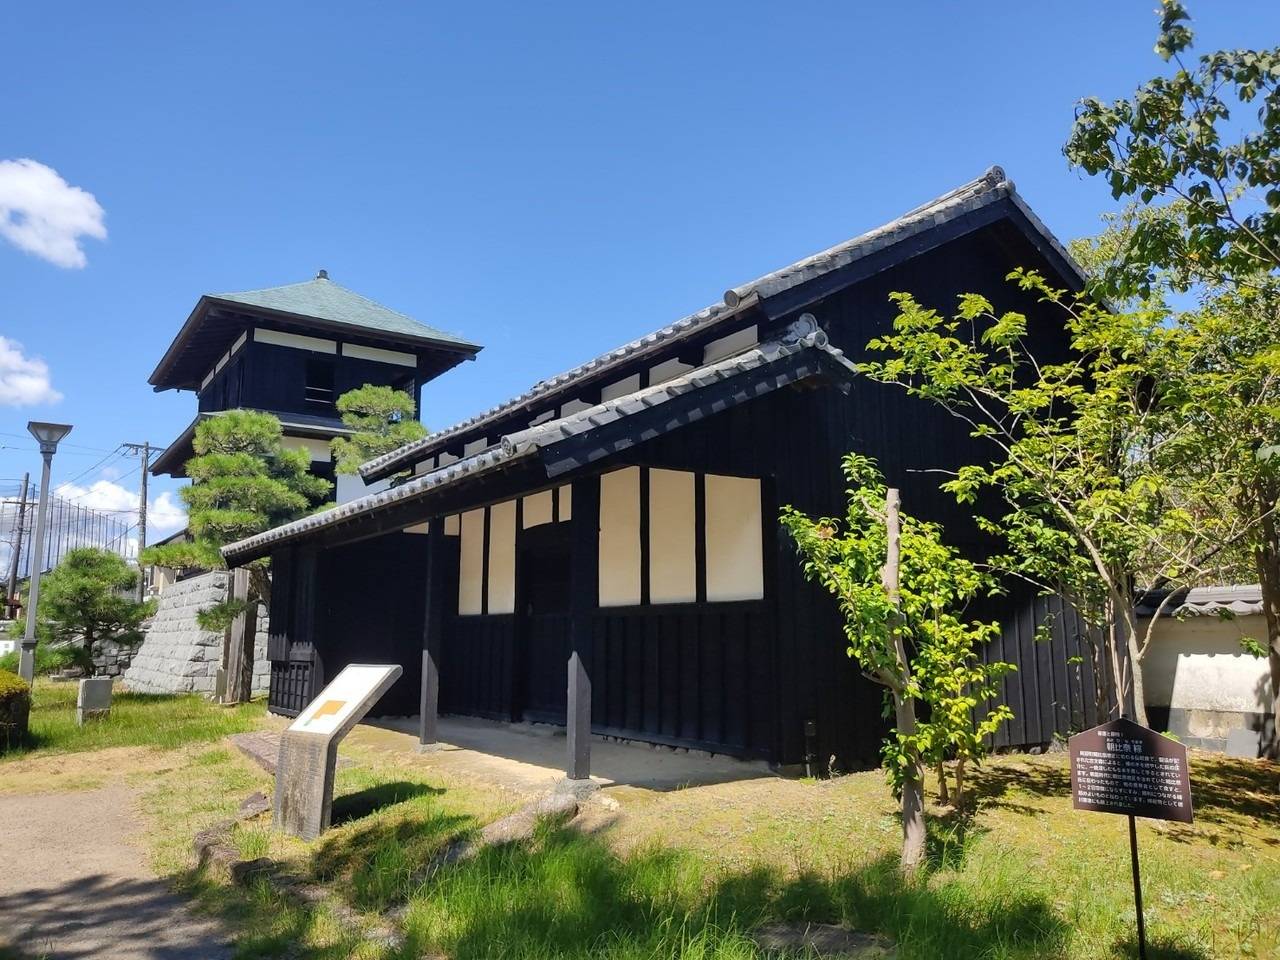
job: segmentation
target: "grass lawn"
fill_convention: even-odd
[[[422,872],[444,845],[514,808],[517,798],[470,783],[448,781],[419,757],[360,748],[358,733],[347,753],[357,764],[339,772],[334,829],[314,845],[281,838],[261,824],[237,831],[242,856],[281,859],[371,921],[383,910],[400,909],[409,940],[397,951],[367,940],[340,925],[328,909],[297,905],[262,885],[245,892],[188,872],[190,838],[198,827],[230,813],[247,792],[267,786],[267,778],[220,746],[192,754],[189,764],[152,781],[147,806],[157,821],[157,867],[176,876],[207,907],[231,919],[241,931],[240,956],[322,958],[741,958],[762,956],[747,936],[756,925],[780,920],[836,922],[895,938],[901,960],[917,958],[1117,958],[1135,956],[1125,819],[1071,811],[1065,757],[995,757],[975,781],[981,805],[965,822],[935,817],[931,825],[929,873],[920,884],[906,886],[896,874],[897,820],[879,771],[818,783],[766,778],[658,794],[619,787],[617,811],[593,804],[571,829],[545,831],[532,842],[487,850],[473,861]],[[1190,960],[1280,956],[1280,926],[1274,919],[1280,884],[1280,805],[1276,766],[1201,755],[1193,763],[1198,822],[1190,826],[1144,822],[1140,830],[1152,960]]]
[[[114,738],[80,745],[148,743],[162,748],[81,755],[85,764],[106,765],[138,790],[156,868],[235,931],[239,958],[406,960],[410,958],[752,958],[762,956],[748,936],[761,923],[783,920],[843,923],[894,938],[900,958],[1116,960],[1135,955],[1125,819],[1070,810],[1066,757],[998,757],[973,777],[979,805],[970,818],[932,817],[928,873],[908,886],[896,874],[898,826],[882,775],[874,770],[823,783],[763,778],[659,793],[618,786],[607,791],[617,807],[591,802],[570,828],[544,831],[531,842],[490,849],[468,862],[426,869],[449,843],[518,807],[521,797],[434,765],[432,755],[392,752],[355,732],[342,749],[351,764],[338,770],[333,829],[313,845],[282,837],[263,818],[238,826],[233,838],[245,858],[270,856],[331,893],[331,905],[301,904],[261,884],[242,890],[191,869],[191,839],[197,831],[231,815],[251,791],[271,791],[270,777],[225,744],[207,742],[227,731],[261,723],[255,707],[230,712],[185,698],[138,699],[133,718]],[[1277,766],[1196,753],[1192,768],[1197,821],[1191,825],[1142,822],[1140,833],[1152,960],[1280,957],[1280,809]],[[76,757],[37,757],[0,775],[38,785],[42,767],[66,768]],[[408,940],[394,949],[371,935],[389,910],[399,917]],[[67,740],[46,742],[45,750],[74,749]],[[146,730],[170,724],[181,734]]]
[[[0,754],[0,764],[22,758],[100,750],[113,747],[136,746],[174,748],[187,743],[213,741],[227,735],[252,729],[266,710],[262,702],[225,708],[196,695],[153,695],[118,692],[113,694],[110,716],[77,726],[75,716],[78,683],[38,679],[33,692],[27,745]]]

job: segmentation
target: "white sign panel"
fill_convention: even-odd
[[[288,729],[292,732],[314,733],[330,735],[340,730],[358,711],[361,716],[402,670],[399,665],[350,665],[343,670],[297,717]]]

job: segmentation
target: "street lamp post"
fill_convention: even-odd
[[[58,444],[72,429],[71,425],[32,421],[28,423],[28,431],[38,441],[43,460],[42,476],[39,491],[35,536],[33,546],[28,602],[25,611],[25,631],[21,646],[19,665],[20,676],[29,684],[33,684],[35,672],[36,625],[40,583],[44,554],[48,496],[52,459]]]

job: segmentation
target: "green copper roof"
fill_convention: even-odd
[[[315,279],[303,282],[243,292],[211,294],[211,298],[342,324],[369,330],[431,340],[466,347],[478,346],[465,339],[429,326],[371,300],[328,279],[326,271],[321,270]]]

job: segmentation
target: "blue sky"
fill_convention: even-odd
[[[167,444],[195,414],[192,394],[153,394],[145,379],[201,293],[243,290],[308,279],[322,266],[339,282],[417,318],[487,345],[479,359],[440,378],[424,392],[424,420],[441,428],[554,373],[718,299],[723,290],[877,225],[999,163],[1046,222],[1063,240],[1091,232],[1112,203],[1103,185],[1070,170],[1060,153],[1078,97],[1123,95],[1163,67],[1153,52],[1156,0],[948,3],[351,4],[312,3],[11,3],[0,16],[0,163],[29,157],[82,191],[61,214],[82,236],[83,267],[64,245],[37,256],[0,237],[0,334],[9,344],[10,366],[42,360],[59,399],[18,406],[0,390],[0,485],[39,464],[24,427],[28,418],[62,419],[76,426],[56,464],[55,480],[109,480],[135,490],[136,461],[112,461],[105,476],[88,468],[123,440]],[[1280,3],[1201,1],[1192,6],[1199,49],[1274,45],[1280,37]]]

